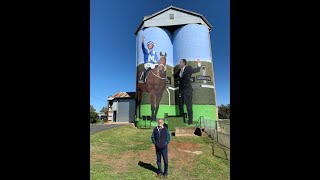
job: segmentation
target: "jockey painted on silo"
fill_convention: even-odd
[[[148,70],[150,69],[154,69],[157,64],[158,66],[158,60],[159,60],[155,50],[153,49],[154,45],[155,44],[151,41],[150,40],[147,44],[147,49],[145,46],[144,41],[145,37],[143,34],[142,39],[142,51],[144,55],[144,69],[140,76],[139,83],[144,83],[145,79],[145,75]]]

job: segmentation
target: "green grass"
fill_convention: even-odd
[[[150,136],[151,136],[151,130],[138,129],[131,126],[122,126],[97,133],[90,136],[91,145],[90,146],[90,179],[94,180],[103,179],[156,179],[156,173],[148,169],[156,167],[156,158]],[[211,140],[207,137],[179,137],[171,136],[171,140],[169,146],[169,174],[168,179],[217,179],[219,180],[230,179],[230,164],[229,160],[224,159],[224,154],[222,150],[216,149],[215,154],[223,158],[212,156],[212,151]],[[190,151],[202,151],[203,153],[199,155],[178,151],[184,148],[190,148],[181,146],[188,145],[194,148]],[[145,167],[139,166],[139,162],[145,163]]]

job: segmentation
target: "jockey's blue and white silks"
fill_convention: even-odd
[[[145,48],[145,46],[143,42],[142,44],[142,49],[144,56],[144,63],[148,63],[157,64],[158,62],[158,57],[156,53],[153,49],[150,50]]]

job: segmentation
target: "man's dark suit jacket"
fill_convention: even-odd
[[[181,69],[179,69],[177,73],[174,76],[174,78],[179,78],[179,82],[180,82],[179,86],[179,90],[181,93],[188,92],[192,92],[192,88],[190,80],[190,78],[192,74],[192,73],[196,73],[200,71],[200,67],[194,68],[193,68],[190,66],[186,66],[183,73],[182,77],[180,79],[180,73]]]

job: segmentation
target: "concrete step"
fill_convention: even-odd
[[[197,136],[197,137],[201,136],[202,132],[200,128],[199,131],[200,129],[200,135],[199,132],[198,133],[197,131],[198,135],[196,135],[196,129],[198,128],[194,127],[175,127],[175,136],[179,137],[180,136]]]

